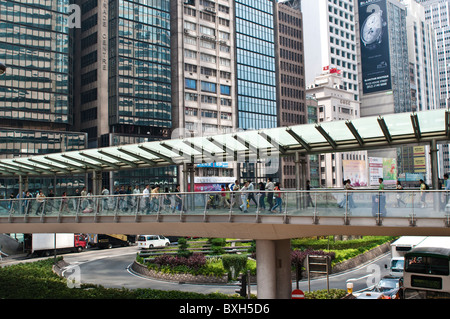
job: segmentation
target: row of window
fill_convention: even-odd
[[[229,98],[220,97],[219,99],[213,96],[201,95],[201,102],[204,103],[213,104],[217,104],[218,99],[220,101],[220,105],[225,106],[232,106],[232,100]],[[185,95],[185,101],[189,101],[196,102],[198,101],[198,94],[196,93],[186,92]]]
[[[199,110],[195,108],[186,107],[185,110],[185,115],[190,116],[198,116],[199,112],[201,115],[201,117],[218,119],[216,118],[218,118],[219,111],[207,110]],[[224,120],[232,120],[232,113],[226,112],[220,112],[220,118]]]
[[[210,82],[204,81],[200,81],[200,87],[201,91],[215,93],[217,93],[217,87],[221,88],[220,89],[220,94],[227,95],[231,95],[231,86],[222,84],[217,85],[217,83]],[[198,81],[194,79],[186,78],[185,79],[185,88],[188,89],[197,90],[197,85]]]

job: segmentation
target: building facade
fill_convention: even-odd
[[[171,55],[170,10],[170,1],[151,1],[147,2],[116,0],[77,0],[76,4],[81,8],[81,27],[73,29],[74,81],[74,129],[88,134],[89,147],[103,147],[170,138],[172,123]],[[172,188],[176,185],[176,166],[166,168],[144,169],[128,172],[103,173],[103,185],[112,191],[119,186],[132,186],[139,185],[142,189],[145,184],[158,184]]]
[[[337,69],[341,71],[342,77],[342,84],[345,90],[353,93],[353,99],[356,101],[360,100],[360,83],[358,71],[358,54],[357,23],[355,1],[351,0],[330,1],[328,0],[302,0],[302,7],[304,27],[305,46],[306,84],[308,86],[314,82],[316,77],[321,75],[324,70]]]
[[[354,100],[354,94],[344,89],[343,80],[341,74],[325,72],[325,73],[317,77],[313,85],[308,86],[306,91],[311,101],[309,103],[312,107],[311,112],[313,115],[313,107],[317,105],[317,123],[341,120],[351,120],[360,117],[360,102]],[[322,154],[312,158],[312,163],[318,163],[318,170],[314,175],[319,176],[319,186],[324,187],[343,187],[343,179],[350,179],[353,186],[367,186],[368,179],[361,174],[358,177],[350,175],[348,171],[353,166],[364,166],[363,171],[367,166],[366,164],[368,159],[366,151],[353,152]],[[313,168],[317,164],[311,164]]]
[[[278,109],[277,118],[279,127],[296,125],[307,123],[307,114],[305,90],[305,75],[303,32],[303,18],[301,10],[300,1],[292,1],[279,2],[277,6],[276,19],[276,38],[278,57],[277,61],[278,79]],[[290,189],[303,188],[306,186],[305,181],[298,181],[304,183],[297,183],[295,171],[295,156],[291,156],[281,158],[280,175],[280,180],[284,188],[292,188]],[[298,159],[301,165],[305,166],[309,173],[307,157],[303,157]]]
[[[72,96],[72,57],[70,53],[70,19],[69,1],[19,1],[1,1],[0,6],[0,60],[7,65],[7,72],[0,77],[0,133],[1,157],[25,156],[84,149],[87,144],[86,134],[69,131],[73,121]],[[31,191],[42,187],[46,191],[51,187],[54,191],[55,181],[39,180],[31,179],[27,181]],[[14,180],[1,180],[0,195],[12,192],[18,193]]]
[[[450,53],[448,49],[450,45],[450,39],[448,35],[450,34],[450,27],[448,21],[450,21],[450,1],[446,0],[417,0],[424,8],[426,22],[431,26],[434,38],[433,46],[437,56],[437,61],[438,89],[437,89],[439,108],[448,108],[450,104]],[[450,171],[450,148],[448,144],[440,144],[439,161],[440,165],[439,170],[439,176],[442,176]]]

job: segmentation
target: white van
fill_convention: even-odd
[[[139,235],[137,240],[138,246],[138,248],[143,249],[147,249],[156,247],[160,247],[169,246],[170,244],[170,240],[161,235]]]

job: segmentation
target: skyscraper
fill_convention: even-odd
[[[75,30],[75,77],[75,110],[78,115],[74,126],[81,131],[89,133],[90,146],[97,147],[138,142],[144,139],[156,139],[168,137],[171,126],[171,71],[170,48],[170,12],[169,1],[152,1],[143,3],[136,1],[78,0],[81,10],[81,28]]]
[[[171,54],[170,21],[170,5],[168,0],[153,1],[95,0],[76,0],[81,9],[81,27],[74,29],[74,91],[75,129],[88,133],[90,147],[100,147],[134,143],[169,138],[172,124]],[[175,167],[153,169],[142,169],[125,173],[121,171],[103,174],[103,185],[111,187],[121,185],[141,185],[153,183],[161,183],[172,187],[175,182]]]
[[[1,1],[0,6],[0,60],[7,65],[7,72],[0,77],[0,145],[2,157],[24,156],[82,149],[86,147],[86,134],[68,131],[73,121],[71,64],[69,28],[69,0],[54,1],[50,0],[42,1]],[[54,186],[52,181],[38,180],[41,187]],[[35,183],[30,179],[30,185]],[[4,194],[1,188],[0,193]]]
[[[328,70],[335,69],[340,70],[342,77],[342,85],[345,90],[352,92],[356,101],[360,100],[360,82],[358,72],[358,40],[356,34],[356,17],[355,0],[349,0],[332,1],[324,0],[302,0],[302,8],[304,23],[305,51],[305,63],[306,67],[305,76],[307,86],[313,83],[316,77],[322,74],[323,70]]]
[[[278,111],[277,116],[278,126],[288,126],[300,124],[306,124],[307,116],[305,89],[305,74],[303,35],[303,18],[299,0],[291,0],[278,3],[275,20],[276,28],[276,41],[278,54],[277,65],[278,87]],[[305,188],[306,180],[302,186],[297,180],[295,172],[295,156],[281,158],[280,172],[282,185],[285,188]],[[306,157],[296,159],[304,166],[306,173],[308,164]]]
[[[450,60],[450,53],[447,49],[450,45],[450,39],[448,35],[450,32],[450,27],[448,22],[450,18],[450,1],[446,0],[415,0],[425,7],[425,19],[432,29],[434,41],[433,45],[437,56],[437,61],[436,71],[438,75],[438,84],[436,92],[438,95],[438,107],[443,108],[448,108],[450,105],[450,63],[447,62]],[[440,165],[439,170],[439,176],[442,176],[450,170],[450,159],[449,144],[441,144],[439,153],[440,157],[439,161]]]
[[[277,109],[275,57],[274,16],[274,1],[260,0],[235,0],[236,45],[236,73],[237,95],[238,129],[252,129],[271,128],[277,126]]]

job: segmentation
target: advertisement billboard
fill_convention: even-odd
[[[369,157],[369,175],[370,185],[379,185],[378,179],[383,178],[385,185],[395,185],[397,180],[397,164],[395,158],[387,158]]]
[[[388,28],[387,19],[387,7],[386,0],[359,0],[359,13],[361,49],[362,76],[363,94],[391,90],[391,83],[390,60]]]
[[[360,160],[343,160],[343,174],[344,180],[350,179],[351,183],[351,186],[367,186],[368,184],[366,161]]]

